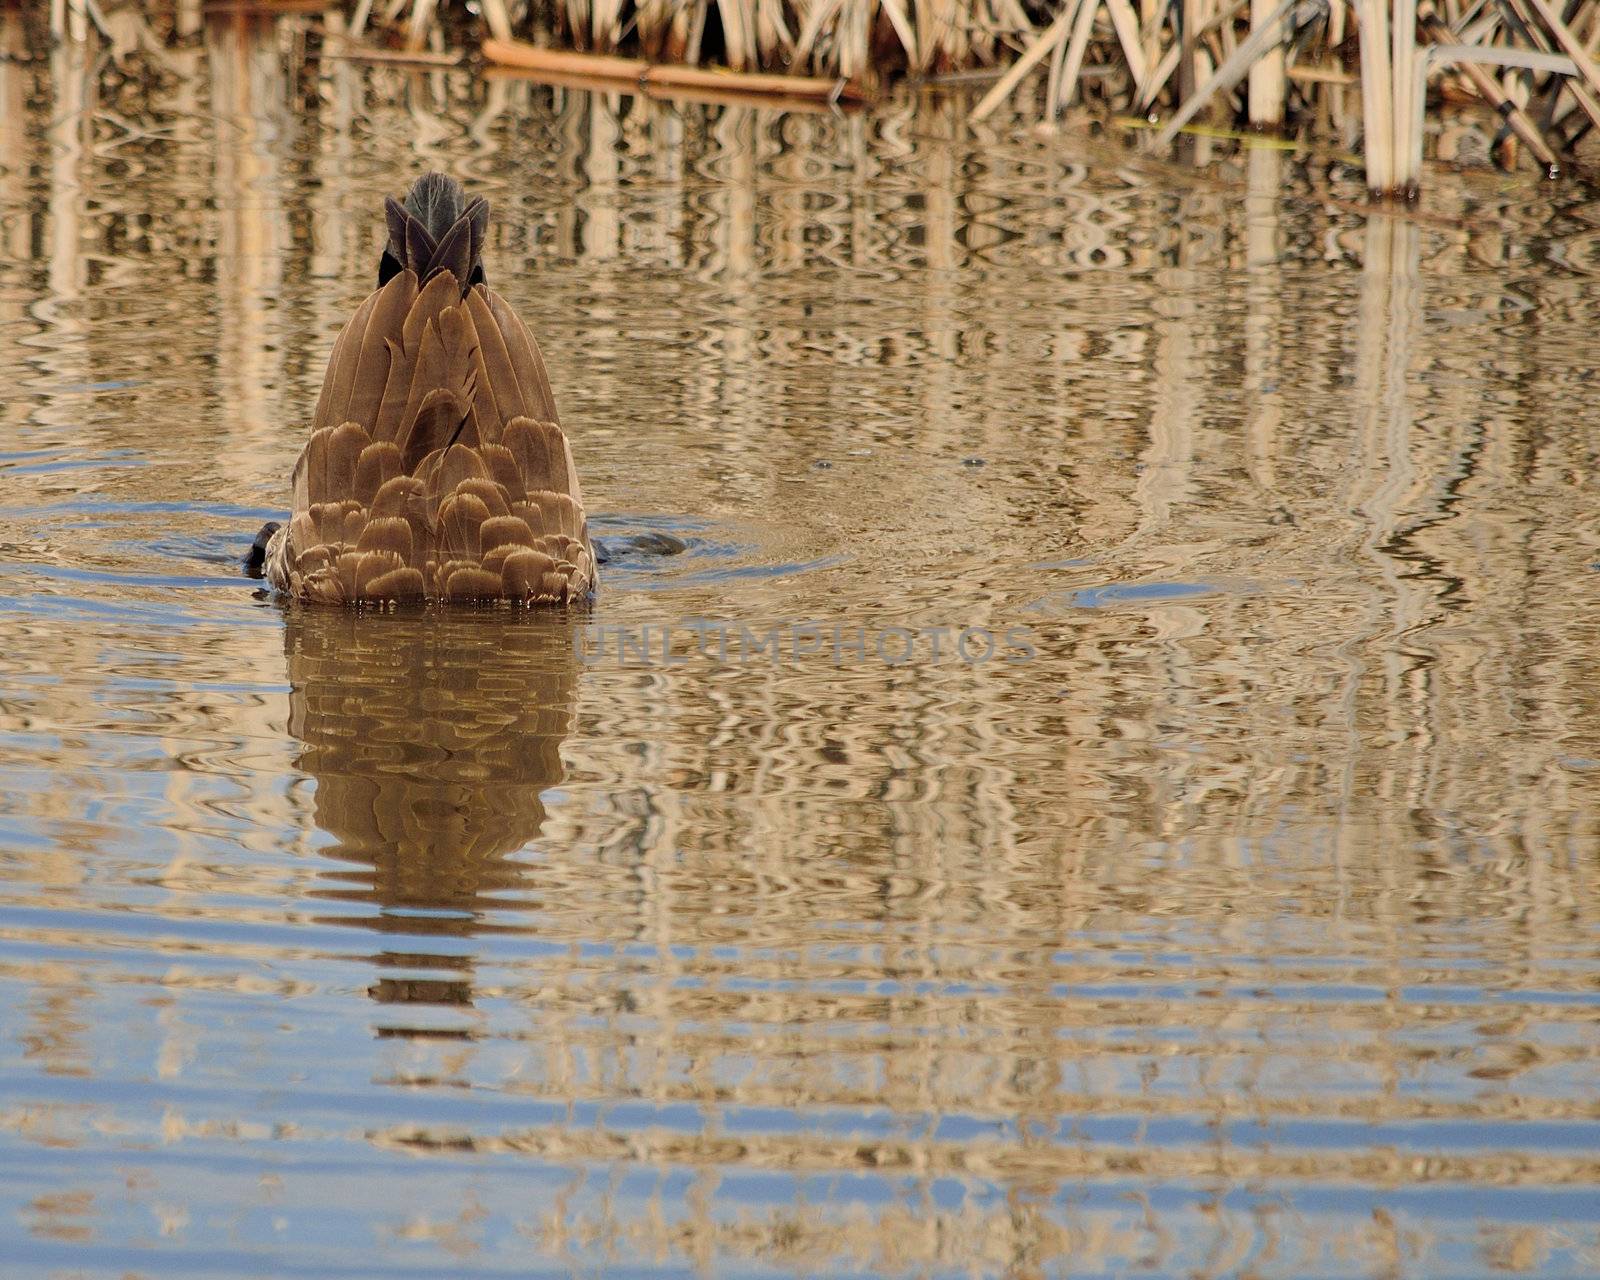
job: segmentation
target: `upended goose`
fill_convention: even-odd
[[[364,301],[335,342],[309,438],[293,470],[291,518],[285,527],[263,527],[253,552],[273,588],[306,602],[349,605],[427,601],[559,604],[587,598],[596,586],[596,562],[570,446],[562,431],[539,347],[521,320],[486,283],[481,257],[490,211],[482,196],[468,202],[458,182],[430,172],[416,182],[402,203],[386,199],[388,242],[379,264],[379,288]]]

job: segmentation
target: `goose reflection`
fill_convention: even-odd
[[[303,744],[297,767],[314,782],[313,819],[332,842],[319,851],[332,861],[313,896],[350,906],[322,920],[405,937],[405,943],[375,957],[383,972],[371,993],[383,1004],[471,1005],[473,958],[470,949],[444,942],[517,927],[508,921],[524,871],[515,854],[538,837],[546,815],[544,793],[563,779],[560,748],[572,725],[577,666],[572,624],[556,617],[472,615],[356,615],[340,610],[293,609],[286,624],[291,733]]]

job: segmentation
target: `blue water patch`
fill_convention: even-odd
[[[58,515],[81,515],[88,516],[161,514],[204,514],[230,519],[263,521],[284,518],[283,508],[245,506],[223,502],[165,501],[113,501],[91,498],[81,498],[52,503],[0,508],[0,516],[34,518]]]
[[[10,597],[0,594],[0,614],[23,617],[116,622],[166,627],[216,626],[219,620],[175,609],[170,603],[128,602],[104,602],[78,596],[55,596],[44,594]],[[230,626],[280,626],[279,615],[275,612],[237,615],[227,619]],[[250,579],[241,579],[239,584],[213,582],[208,585],[242,585],[258,590]]]
[[[24,454],[0,455],[0,469],[14,475],[45,474],[94,469],[110,466],[125,468],[149,466],[149,462],[131,450],[118,450],[102,454],[79,457],[60,456],[48,449]],[[44,459],[39,461],[22,461],[14,465],[11,459]]]
[[[1071,593],[1070,602],[1073,607],[1092,609],[1118,604],[1161,603],[1217,593],[1217,588],[1212,584],[1173,582],[1150,583],[1117,583],[1080,589]]]
[[[836,555],[805,561],[794,561],[713,568],[690,573],[678,577],[672,585],[688,585],[749,579],[770,579],[817,571],[847,563],[851,557]]]
[[[132,573],[77,568],[68,566],[45,566],[34,564],[0,564],[0,574],[21,573],[47,580],[125,586],[154,586],[184,590],[254,585],[241,575],[224,577],[170,574]]]
[[[115,379],[111,380],[80,382],[63,384],[52,389],[49,393],[58,395],[69,394],[82,394],[129,389],[143,384],[141,379]]]
[[[1058,615],[1070,610],[1106,608],[1116,606],[1156,605],[1181,600],[1196,599],[1225,592],[1228,588],[1214,582],[1128,582],[1105,584],[1049,593],[1021,606],[1022,612],[1030,614]]]
[[[258,530],[253,526],[243,530],[232,528],[215,530],[196,535],[163,535],[148,539],[124,539],[113,544],[117,549],[153,555],[168,561],[176,560],[215,566],[228,566],[230,580],[242,578],[242,563]]]

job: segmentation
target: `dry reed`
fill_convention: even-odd
[[[1429,78],[1460,99],[1476,98],[1502,115],[1503,157],[1514,157],[1519,141],[1548,169],[1600,120],[1600,72],[1593,59],[1600,42],[1600,0],[1573,0],[1559,11],[1546,0],[1040,0],[524,0],[511,20],[517,36],[581,51],[718,65],[737,70],[879,82],[898,76],[929,79],[991,75],[996,80],[971,113],[979,121],[1036,73],[1044,73],[1043,119],[1048,122],[1073,105],[1164,119],[1158,147],[1206,111],[1250,127],[1275,130],[1335,114],[1325,103],[1351,81],[1346,65],[1359,65],[1363,150],[1372,191],[1411,195],[1419,182]],[[1496,79],[1483,65],[1507,68]]]
[[[329,25],[356,37],[388,33],[411,52],[490,37],[503,50],[510,40],[568,51],[872,85],[903,76],[925,81],[994,78],[971,115],[979,121],[1042,72],[1041,120],[1048,123],[1072,106],[1165,121],[1155,140],[1164,145],[1204,111],[1231,123],[1275,130],[1346,116],[1341,100],[1359,64],[1361,139],[1370,190],[1410,195],[1419,183],[1429,80],[1459,100],[1479,100],[1502,117],[1499,155],[1509,162],[1522,144],[1542,167],[1553,168],[1600,120],[1600,0],[1569,0],[1560,10],[1545,0],[481,0],[476,18],[460,0],[329,0]],[[55,31],[69,39],[106,26],[116,0],[49,0]],[[179,10],[197,0],[168,0]]]

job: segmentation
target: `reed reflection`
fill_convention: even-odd
[[[377,958],[384,969],[443,970],[443,978],[380,978],[372,995],[384,1003],[471,1004],[471,956],[445,945],[433,953],[426,940],[464,938],[507,927],[496,916],[515,905],[523,871],[516,854],[539,836],[546,814],[543,794],[562,780],[561,745],[571,728],[577,671],[570,624],[561,619],[498,615],[352,615],[342,611],[291,610],[285,620],[291,732],[303,746],[296,764],[315,784],[313,819],[333,841],[321,851],[331,860],[313,896],[342,905],[322,921],[408,936],[408,945]]]

